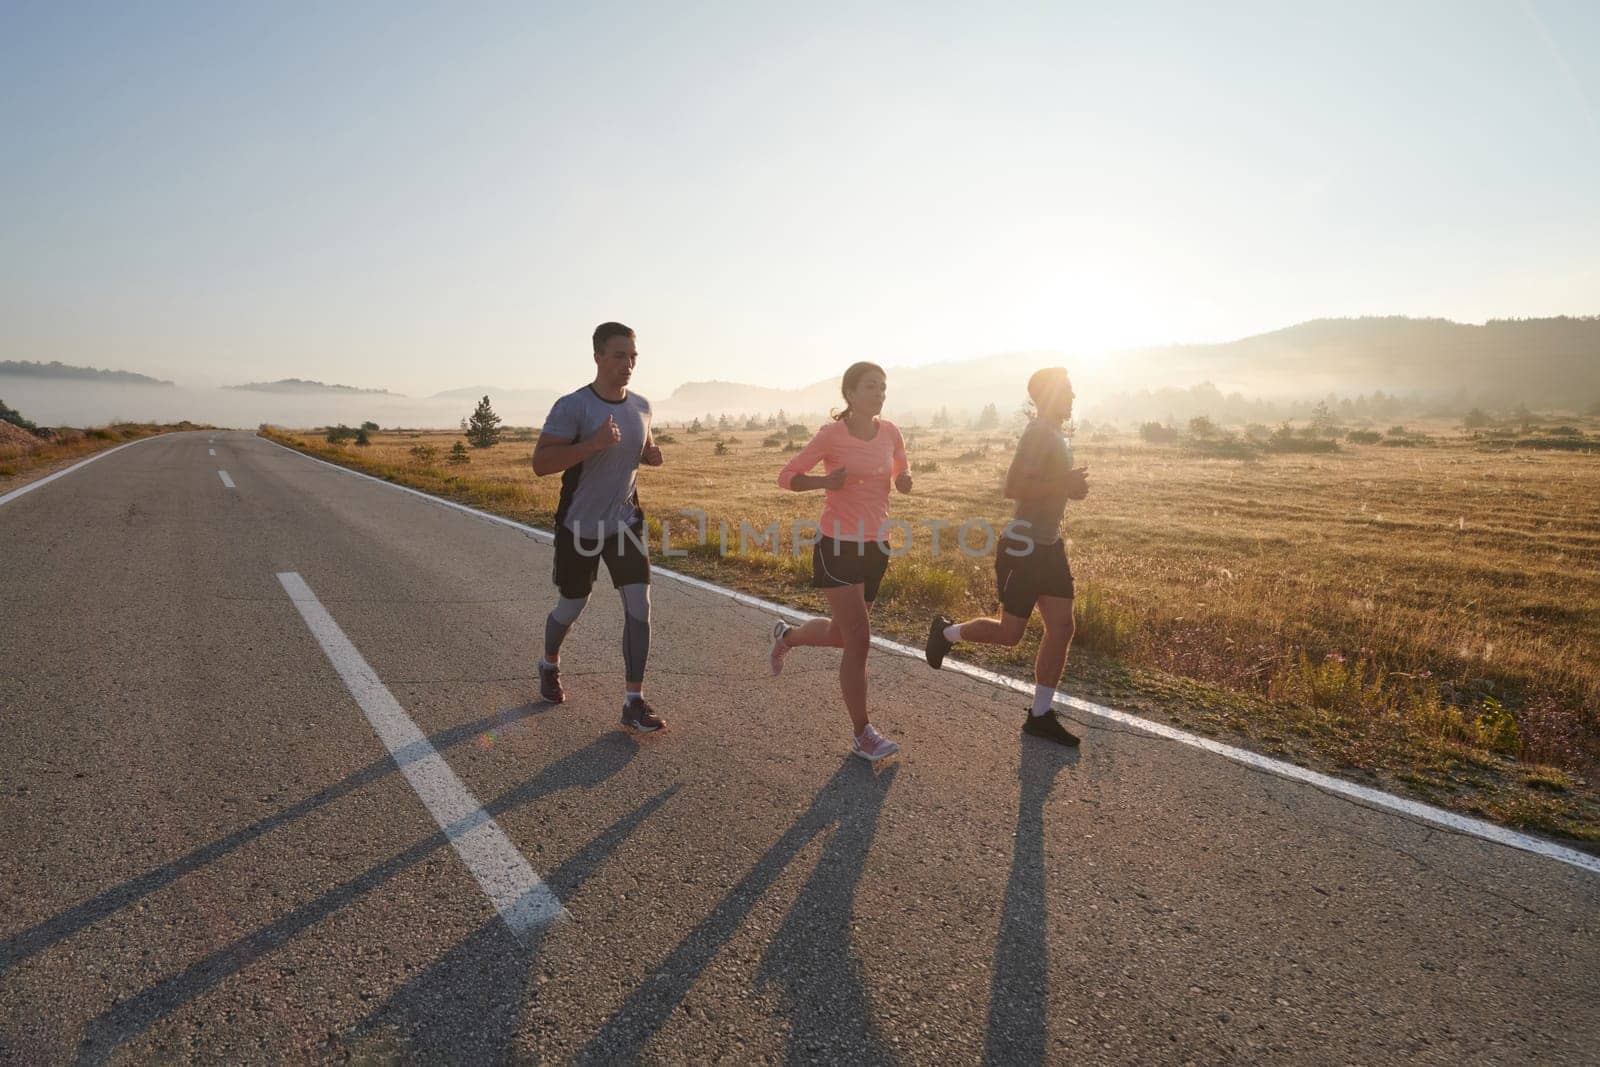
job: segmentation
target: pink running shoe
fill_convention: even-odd
[[[899,745],[883,736],[869,723],[862,732],[854,740],[852,749],[853,753],[871,762],[875,762],[899,752]]]
[[[769,663],[771,675],[775,677],[781,673],[786,656],[790,649],[784,641],[784,635],[792,628],[783,620],[778,618],[775,622],[771,632],[772,638],[772,644],[769,656]]]

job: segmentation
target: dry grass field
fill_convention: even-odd
[[[1091,466],[1091,496],[1068,511],[1070,552],[1078,582],[1078,631],[1064,689],[1279,756],[1526,829],[1600,845],[1600,449],[1540,450],[1439,425],[1326,453],[1214,458],[1183,445],[1152,446],[1128,434],[1084,433],[1075,441],[1078,463]],[[668,428],[663,468],[640,470],[640,497],[654,520],[694,507],[710,514],[711,544],[661,564],[816,611],[824,602],[807,585],[810,559],[738,547],[738,527],[816,518],[821,499],[777,488],[787,442],[766,431],[687,432]],[[893,514],[917,527],[910,552],[892,564],[874,623],[880,632],[920,645],[932,612],[967,617],[995,611],[991,560],[948,551],[933,559],[925,520],[1003,522],[1010,512],[997,493],[1015,434],[905,428],[916,482],[913,495],[893,497]],[[312,454],[536,524],[549,525],[560,480],[532,475],[527,431],[453,465],[447,459],[458,432],[375,432],[370,446],[327,445],[320,432],[271,434]],[[1037,640],[1037,623],[1016,650],[961,645],[956,655],[1027,677]],[[692,519],[672,521],[673,548],[694,542]],[[718,550],[718,520],[728,523],[731,552]]]

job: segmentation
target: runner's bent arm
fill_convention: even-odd
[[[806,473],[826,457],[827,445],[824,436],[830,427],[824,427],[787,463],[778,476],[778,483],[780,487],[798,492],[821,488],[839,488],[844,482],[844,469],[840,468],[828,475],[814,476]]]

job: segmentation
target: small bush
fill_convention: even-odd
[[[718,456],[724,456],[729,454],[729,450],[728,443],[724,441],[719,441],[715,443],[714,454]]]
[[[935,460],[920,460],[911,462],[911,469],[913,473],[937,473],[940,469],[940,464]]]
[[[438,455],[438,450],[435,446],[426,444],[418,444],[411,447],[408,452],[418,463],[425,465],[430,465],[437,461]]]
[[[774,433],[763,438],[762,447],[767,448],[779,448],[784,444],[786,437],[782,434]]]
[[[357,431],[343,424],[328,428],[326,432],[326,439],[329,444],[339,445],[356,438]]]
[[[1370,445],[1375,444],[1382,440],[1382,434],[1375,431],[1359,430],[1352,430],[1346,436],[1347,441],[1354,444]]]
[[[652,439],[658,445],[676,443],[677,439],[673,434],[667,431],[663,431],[657,432],[652,430]]]
[[[1150,444],[1175,444],[1179,438],[1179,434],[1176,428],[1164,426],[1160,422],[1144,422],[1139,429],[1139,435],[1141,439]]]
[[[447,461],[450,465],[465,465],[471,463],[471,457],[464,442],[456,441],[450,450]]]

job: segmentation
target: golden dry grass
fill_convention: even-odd
[[[1191,725],[1221,730],[1290,758],[1397,779],[1425,797],[1521,825],[1600,840],[1600,805],[1591,782],[1600,750],[1600,455],[1569,451],[1490,450],[1456,431],[1437,427],[1431,445],[1411,448],[1345,444],[1337,453],[1215,460],[1121,436],[1079,435],[1076,457],[1091,466],[1092,495],[1067,513],[1070,551],[1079,584],[1078,631],[1067,687],[1091,677],[1107,692]],[[818,495],[786,493],[774,481],[788,455],[759,431],[690,434],[672,428],[663,468],[640,470],[640,497],[654,518],[696,507],[727,523],[735,546],[741,520],[758,529],[817,517]],[[370,447],[329,447],[315,434],[286,435],[305,450],[535,523],[551,521],[560,480],[532,476],[530,439],[472,451],[470,465],[449,466],[445,455],[459,433],[382,433]],[[1010,513],[997,491],[1015,438],[1010,434],[906,429],[917,484],[913,495],[893,497],[893,514],[909,522],[986,520],[1000,525]],[[926,529],[919,529],[910,552],[891,566],[874,624],[885,633],[919,644],[933,611],[963,618],[995,611],[992,562],[947,551],[933,559]],[[669,564],[773,598],[819,609],[806,561],[753,552],[722,557],[714,546]],[[1027,675],[1037,630],[1014,651],[962,647],[960,655]],[[672,520],[674,545],[690,540],[691,522]]]

